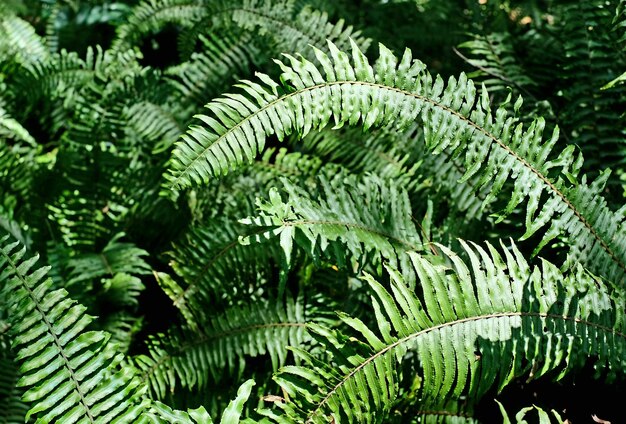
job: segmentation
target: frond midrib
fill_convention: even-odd
[[[329,391],[325,397],[318,403],[316,408],[308,414],[306,421],[308,423],[312,422],[313,417],[320,413],[323,407],[334,394],[350,379],[371,362],[389,352],[393,349],[405,343],[408,343],[424,335],[449,327],[457,325],[462,325],[488,319],[494,319],[516,317],[526,318],[529,317],[535,317],[547,319],[552,319],[555,321],[567,321],[582,325],[599,330],[605,333],[614,335],[626,340],[626,334],[609,327],[596,323],[578,318],[556,314],[533,312],[497,312],[499,313],[488,314],[469,317],[439,324],[422,330],[404,337],[389,345],[367,358],[357,366]]]
[[[369,82],[344,80],[340,81],[327,82],[303,88],[279,97],[254,111],[223,133],[212,143],[207,146],[181,170],[177,171],[177,175],[170,181],[172,187],[180,186],[181,181],[195,166],[198,161],[204,160],[206,153],[216,145],[220,145],[228,140],[226,136],[248,122],[262,112],[269,109],[275,105],[297,95],[323,88],[338,85],[359,85],[397,93],[423,101],[453,115],[466,123],[498,145],[508,154],[538,177],[541,182],[551,190],[556,196],[560,198],[598,242],[602,248],[619,267],[626,273],[626,266],[613,251],[605,240],[600,236],[592,225],[562,192],[544,175],[497,137],[468,118],[456,111],[436,101],[425,96],[382,84]]]

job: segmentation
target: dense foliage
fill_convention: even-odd
[[[607,405],[607,399],[626,390],[626,125],[626,1],[487,0],[339,1],[311,0],[7,0],[0,7],[0,422],[121,423],[207,423],[220,416],[223,423],[454,422],[585,422],[592,414],[619,422],[621,405]]]

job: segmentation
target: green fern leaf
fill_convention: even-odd
[[[264,75],[258,75],[263,84],[246,81],[239,85],[248,95],[234,94],[210,102],[207,106],[211,114],[197,116],[206,127],[192,126],[174,151],[168,180],[171,187],[186,187],[207,182],[211,177],[221,175],[255,157],[264,147],[266,137],[274,133],[280,140],[294,131],[303,136],[312,130],[326,127],[332,118],[337,128],[345,124],[356,125],[360,120],[365,129],[375,126],[405,128],[419,118],[423,124],[427,148],[437,153],[447,149],[456,157],[465,153],[463,181],[477,175],[477,189],[488,185],[490,190],[483,203],[489,204],[499,193],[508,179],[513,181],[513,189],[503,215],[510,213],[527,198],[525,239],[550,223],[539,249],[565,231],[575,242],[570,251],[570,262],[584,262],[594,271],[615,282],[624,283],[626,273],[626,234],[623,213],[610,211],[601,195],[608,173],[589,184],[584,176],[576,181],[583,159],[575,154],[573,146],[568,147],[555,159],[547,160],[558,137],[558,131],[554,132],[548,142],[543,141],[544,119],[537,119],[526,129],[502,107],[492,113],[486,89],[478,100],[474,84],[463,75],[457,79],[451,78],[446,86],[440,77],[433,79],[422,63],[411,59],[408,49],[400,61],[382,45],[380,57],[372,68],[357,46],[353,44],[352,65],[348,55],[329,43],[331,57],[316,49],[322,71],[305,59],[297,59],[288,55],[289,65],[278,62],[283,72],[280,85]]]
[[[539,424],[549,424],[553,423],[558,424],[565,424],[569,422],[568,420],[564,421],[556,411],[552,410],[550,415],[541,408],[536,406],[522,408],[515,416],[515,422],[519,424],[528,424],[525,418],[528,418],[529,413],[536,413],[539,420]],[[501,413],[503,417],[503,424],[512,424],[504,407],[500,402],[496,400]]]
[[[175,392],[177,385],[189,389],[204,389],[210,380],[220,382],[227,376],[241,372],[244,366],[243,357],[269,356],[274,371],[286,363],[288,352],[285,346],[299,346],[310,340],[305,330],[306,322],[328,322],[328,318],[321,314],[317,314],[312,306],[304,304],[302,297],[295,301],[288,296],[285,302],[261,300],[247,306],[236,306],[228,308],[225,313],[210,317],[202,324],[201,332],[181,331],[150,338],[149,354],[136,357],[134,361],[142,373],[140,378],[149,384],[155,399],[163,399],[168,392]]]
[[[269,201],[258,200],[260,215],[239,221],[265,231],[255,231],[240,242],[246,244],[254,240],[258,242],[274,237],[279,237],[286,259],[290,260],[294,240],[305,249],[314,260],[319,262],[321,253],[330,254],[341,268],[345,267],[348,260],[354,260],[361,264],[369,263],[366,258],[373,255],[374,263],[380,264],[383,258],[397,266],[406,261],[405,252],[424,250],[424,241],[411,219],[412,213],[408,195],[405,191],[372,175],[360,179],[345,177],[340,173],[330,180],[320,175],[320,195],[316,198],[298,186],[284,178],[283,185],[287,201],[283,201],[277,189],[270,191]]]
[[[119,366],[123,357],[108,340],[110,336],[103,332],[85,330],[93,318],[85,314],[85,308],[71,300],[64,289],[51,291],[51,280],[45,278],[48,268],[32,269],[39,257],[24,258],[25,251],[17,242],[9,243],[6,236],[0,243],[0,267],[6,300],[11,306],[11,317],[13,344],[23,374],[17,385],[28,388],[22,400],[33,404],[25,418],[38,417],[40,422],[110,422],[116,420],[130,422],[138,418],[146,405],[142,398],[142,388],[134,375],[134,369]]]
[[[164,424],[168,423],[187,424],[212,424],[213,420],[203,407],[185,412],[173,410],[166,405],[156,401],[147,415],[151,418],[153,423]],[[231,401],[223,413],[220,422],[222,424],[238,424],[246,401],[250,395],[252,387],[256,384],[253,380],[248,380],[238,389],[236,398]]]
[[[341,320],[355,331],[356,339],[317,325],[309,326],[315,338],[325,345],[332,360],[322,360],[296,349],[308,366],[286,366],[275,378],[292,400],[278,405],[287,415],[275,421],[325,422],[329,420],[355,422],[381,422],[396,399],[399,390],[398,365],[409,352],[417,356],[422,372],[421,406],[466,396],[470,403],[478,400],[495,384],[500,390],[515,378],[527,375],[531,378],[538,378],[548,373],[556,373],[557,377],[584,365],[589,357],[597,357],[593,364],[599,370],[607,370],[613,377],[626,372],[626,323],[617,312],[623,309],[623,299],[613,300],[607,290],[597,286],[597,279],[580,269],[564,275],[553,265],[544,261],[541,267],[530,267],[514,246],[502,256],[489,244],[487,250],[462,243],[469,260],[467,264],[447,248],[440,246],[448,265],[443,265],[441,257],[424,258],[409,252],[420,283],[420,294],[412,293],[398,272],[391,269],[391,292],[370,277],[365,277],[372,290],[373,309],[377,331],[372,330],[359,319],[340,314]]]

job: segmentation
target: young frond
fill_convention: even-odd
[[[371,287],[375,330],[359,319],[340,313],[340,319],[355,332],[345,335],[318,325],[309,325],[312,335],[326,347],[331,360],[321,360],[302,350],[295,350],[307,365],[303,366],[286,366],[274,377],[291,400],[277,405],[283,412],[265,411],[275,422],[382,422],[398,396],[400,384],[398,366],[408,357],[415,356],[421,368],[421,386],[419,400],[422,407],[465,396],[470,403],[477,402],[494,384],[500,390],[515,378],[526,376],[531,379],[550,374],[558,379],[567,372],[583,366],[591,357],[597,372],[607,372],[609,379],[626,372],[626,322],[618,311],[623,311],[623,299],[613,299],[607,289],[598,284],[597,279],[579,268],[563,275],[553,264],[543,261],[541,267],[531,267],[514,245],[502,255],[489,244],[486,249],[461,242],[468,258],[466,262],[444,246],[439,246],[448,265],[443,265],[441,256],[425,257],[410,252],[412,264],[419,281],[419,290],[413,293],[399,273],[390,268],[390,289],[386,289],[369,275],[364,278]]]
[[[142,389],[134,375],[134,369],[119,366],[123,358],[109,341],[110,334],[97,331],[85,331],[94,318],[85,314],[85,308],[68,297],[65,289],[51,290],[51,280],[46,279],[47,267],[33,269],[39,257],[24,258],[25,251],[17,242],[11,243],[6,237],[1,240],[0,255],[0,267],[4,296],[10,308],[12,344],[21,366],[22,376],[17,385],[27,389],[22,399],[32,405],[25,419],[37,417],[41,422],[83,422],[92,423],[117,420],[129,422],[138,418],[146,405],[141,399]]]
[[[490,185],[485,205],[495,199],[509,179],[514,187],[501,219],[527,199],[525,238],[551,224],[543,238],[540,248],[564,232],[575,241],[570,252],[572,261],[584,262],[593,271],[619,284],[625,284],[626,269],[626,227],[622,213],[609,210],[601,194],[608,173],[588,185],[586,177],[577,177],[582,163],[582,156],[576,154],[572,145],[550,161],[551,151],[558,138],[557,129],[547,142],[543,140],[544,120],[539,118],[525,128],[502,107],[492,112],[486,89],[477,99],[474,84],[463,75],[446,83],[439,77],[433,79],[421,62],[412,60],[408,49],[400,61],[381,44],[379,58],[373,66],[354,43],[352,59],[329,42],[331,57],[315,49],[321,70],[309,61],[286,55],[290,64],[278,63],[282,70],[282,85],[259,73],[260,83],[244,81],[238,86],[247,94],[230,94],[208,103],[209,115],[197,115],[205,126],[192,126],[174,151],[168,178],[171,187],[179,188],[204,183],[254,158],[263,148],[267,137],[274,133],[281,140],[292,131],[304,136],[314,129],[325,128],[333,119],[336,127],[360,123],[366,130],[373,126],[404,128],[419,119],[423,127],[427,148],[435,153],[447,150],[455,157],[465,154],[463,181],[477,175],[477,189]]]

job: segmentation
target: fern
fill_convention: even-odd
[[[271,237],[278,236],[287,261],[291,259],[294,239],[306,249],[314,260],[318,259],[321,253],[329,251],[340,267],[344,267],[348,260],[346,253],[352,254],[352,259],[361,264],[368,263],[366,259],[367,255],[375,254],[392,263],[404,262],[406,251],[424,250],[424,242],[411,219],[412,214],[407,193],[385,184],[379,179],[372,177],[363,180],[361,188],[354,179],[346,178],[342,182],[341,173],[334,182],[320,178],[320,199],[314,199],[307,193],[285,179],[283,184],[288,203],[283,202],[278,191],[270,191],[269,201],[260,201],[258,204],[261,215],[240,221],[265,230],[261,233],[256,231],[253,237],[248,236],[241,241],[245,244]]]
[[[463,43],[458,47],[469,50],[475,58],[465,58],[469,63],[478,69],[475,73],[469,75],[472,77],[480,77],[487,88],[492,92],[505,89],[509,87],[515,87],[524,94],[528,94],[528,89],[525,87],[532,87],[538,84],[528,77],[525,71],[520,65],[516,59],[515,53],[513,49],[511,37],[508,33],[492,33],[485,36],[476,36],[471,40]]]
[[[0,422],[209,422],[221,416],[224,423],[313,422],[465,423],[510,421],[580,421],[579,413],[619,421],[618,408],[603,399],[623,392],[625,346],[624,285],[626,262],[623,151],[624,2],[485,1],[171,0],[34,1],[5,0],[0,7],[0,227],[20,242],[0,241]],[[506,238],[521,240],[517,246],[492,248]],[[513,412],[509,414],[491,400],[495,396]]]
[[[152,407],[149,416],[154,420],[151,422],[162,423],[173,423],[192,424],[196,423],[201,424],[209,424],[214,422],[203,407],[198,408],[187,412],[175,411],[163,404],[155,403]],[[223,414],[220,423],[225,424],[237,424],[241,415],[244,404],[250,394],[252,386],[255,384],[253,380],[248,380],[238,389],[237,397],[228,405]]]
[[[552,410],[550,415],[546,411],[536,406],[530,407],[522,408],[515,416],[516,423],[528,423],[525,419],[531,411],[537,413],[540,424],[548,424],[553,423],[562,424],[566,422],[561,417],[556,411]],[[502,404],[498,402],[498,405],[503,416],[503,423],[510,424],[509,418]]]
[[[446,88],[441,78],[432,79],[420,62],[411,60],[410,51],[405,52],[400,64],[393,54],[381,46],[381,57],[372,68],[357,46],[353,44],[353,66],[349,62],[349,57],[330,43],[332,59],[317,49],[316,54],[324,70],[325,77],[310,62],[287,56],[291,66],[280,63],[284,87],[265,76],[260,77],[264,85],[246,81],[240,86],[249,95],[235,94],[213,101],[207,105],[212,115],[198,117],[209,129],[197,126],[191,128],[175,150],[168,179],[171,187],[183,187],[208,181],[211,176],[225,174],[229,169],[253,158],[256,152],[263,149],[265,137],[275,133],[280,140],[293,131],[306,135],[310,130],[325,127],[333,117],[337,127],[347,123],[354,125],[362,118],[364,129],[374,126],[406,126],[418,117],[422,119],[428,148],[436,153],[448,148],[456,156],[465,152],[465,179],[479,174],[478,188],[491,183],[491,190],[484,202],[488,203],[499,193],[509,176],[514,180],[514,190],[503,214],[509,213],[528,197],[525,237],[529,237],[553,219],[539,247],[545,245],[565,229],[576,241],[571,250],[572,261],[582,261],[609,279],[622,284],[626,269],[624,257],[626,250],[614,235],[624,231],[622,212],[610,212],[600,195],[609,174],[605,173],[592,184],[587,184],[586,177],[576,180],[582,160],[570,147],[553,160],[546,160],[559,135],[556,130],[549,141],[543,142],[544,120],[538,119],[525,130],[501,109],[492,114],[486,92],[479,101],[473,84],[462,75],[458,80],[451,78]]]
[[[84,331],[93,319],[85,313],[85,308],[71,300],[64,289],[51,291],[51,281],[45,278],[47,268],[32,269],[39,257],[24,258],[25,250],[16,242],[10,244],[5,236],[0,249],[2,277],[6,301],[12,306],[11,324],[14,337],[13,345],[23,373],[17,385],[28,388],[22,399],[33,404],[25,418],[38,417],[45,422],[60,420],[67,422],[83,421],[88,422],[137,419],[145,405],[141,400],[141,390],[130,369],[118,367],[122,358],[108,341],[110,336],[104,332]],[[56,322],[61,316],[65,317],[62,321]]]
[[[617,366],[608,373],[622,373],[626,341],[623,318],[613,312],[622,306],[615,305],[606,290],[598,289],[596,280],[581,269],[562,275],[553,264],[544,261],[541,268],[530,267],[515,246],[502,257],[490,244],[487,250],[462,243],[470,262],[465,263],[451,251],[440,246],[451,265],[443,265],[439,256],[430,259],[410,254],[421,288],[419,296],[410,291],[399,274],[391,269],[391,292],[369,277],[365,277],[371,288],[377,330],[372,330],[359,319],[340,314],[341,320],[358,334],[357,340],[317,325],[309,325],[312,335],[326,346],[333,361],[320,360],[301,350],[297,350],[307,367],[287,366],[275,377],[292,401],[276,405],[284,410],[284,416],[266,412],[277,422],[301,421],[325,423],[328,419],[367,422],[381,421],[399,394],[398,363],[414,352],[422,369],[423,387],[421,396],[423,404],[450,397],[456,398],[466,394],[471,401],[479,399],[493,384],[501,388],[514,378],[525,374],[534,379],[553,371],[557,377],[583,364],[588,356],[597,355],[596,367],[600,371],[608,361]]]
[[[205,388],[210,380],[220,382],[228,376],[233,376],[243,371],[244,364],[240,358],[268,355],[274,369],[285,364],[288,352],[284,347],[304,345],[308,338],[305,332],[305,324],[309,322],[324,322],[324,315],[316,316],[315,308],[304,303],[302,298],[295,300],[287,296],[285,302],[274,300],[269,302],[263,301],[248,305],[228,308],[223,314],[207,318],[198,332],[185,331],[177,332],[153,338],[150,342],[150,354],[135,358],[138,368],[142,370],[141,379],[148,382],[155,398],[164,399],[167,392],[175,392],[178,384],[188,390]]]

